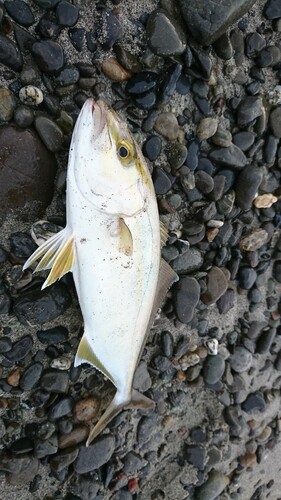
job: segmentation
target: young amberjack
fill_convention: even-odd
[[[178,279],[177,275],[161,257],[161,245],[166,241],[167,233],[160,224],[155,193],[150,174],[140,149],[123,120],[102,101],[87,99],[76,122],[71,142],[67,176],[66,227],[42,244],[26,262],[24,269],[41,259],[35,270],[51,270],[42,288],[49,286],[68,272],[72,271],[84,322],[84,333],[79,345],[74,364],[89,363],[110,379],[117,389],[114,399],[90,433],[87,441],[88,445],[123,408],[134,407],[148,408],[154,405],[153,401],[134,390],[132,386],[135,371],[155,315],[172,283]]]

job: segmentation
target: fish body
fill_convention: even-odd
[[[117,389],[115,397],[90,434],[88,443],[97,436],[112,418],[124,407],[151,407],[153,402],[132,388],[134,374],[153,318],[168,288],[177,277],[167,263],[161,261],[161,232],[156,198],[149,171],[140,150],[123,121],[102,101],[88,99],[84,105],[77,120],[71,142],[67,174],[66,227],[39,247],[26,263],[25,268],[41,257],[37,270],[52,269],[43,287],[48,286],[67,272],[72,271],[84,322],[84,332],[75,359],[75,367],[86,361],[102,372],[110,379]]]

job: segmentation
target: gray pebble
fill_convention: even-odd
[[[231,367],[235,372],[240,373],[241,373],[248,370],[251,366],[252,362],[252,355],[245,347],[241,346],[236,346],[233,351],[233,354],[231,354],[230,359],[230,363]]]
[[[225,361],[222,356],[218,354],[218,355],[215,356],[211,355],[207,356],[207,357],[204,363],[203,370],[203,376],[205,383],[209,385],[213,385],[220,381],[225,369]]]

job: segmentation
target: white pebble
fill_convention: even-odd
[[[19,97],[22,103],[28,104],[39,105],[43,100],[43,94],[41,90],[34,86],[30,85],[28,86],[22,87],[19,92]]]
[[[67,370],[70,368],[71,364],[71,360],[64,356],[63,356],[56,358],[51,361],[50,365],[52,368],[56,368],[60,370]]]
[[[205,345],[208,351],[208,354],[211,355],[217,355],[218,353],[218,348],[219,344],[217,339],[208,339],[210,340],[206,340]]]

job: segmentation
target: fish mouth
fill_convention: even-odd
[[[105,128],[107,121],[107,116],[109,109],[106,103],[100,100],[96,101],[92,98],[88,98],[84,104],[77,119],[73,136],[74,135],[76,139],[77,137],[78,131],[85,130],[91,131],[91,136],[94,141],[99,138]]]

